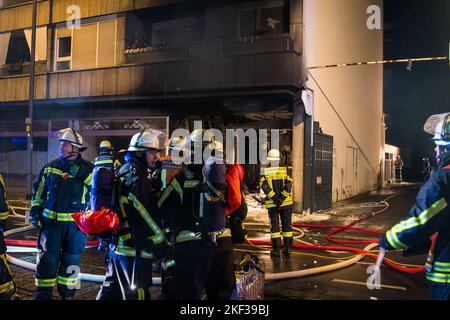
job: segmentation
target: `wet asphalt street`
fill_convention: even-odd
[[[375,262],[367,257],[348,267],[334,271],[306,277],[265,282],[265,299],[278,300],[282,299],[307,300],[408,300],[427,299],[427,286],[423,274],[408,274],[395,271],[384,265],[381,269],[381,289],[369,289],[366,283],[369,276],[368,267]],[[407,214],[414,201],[419,186],[406,184],[378,192],[374,192],[339,202],[332,209],[312,215],[293,215],[293,223],[308,223],[328,225],[344,225],[375,212],[374,216],[356,225],[357,227],[381,231],[386,230]],[[266,273],[288,272],[331,265],[355,256],[351,252],[330,252],[322,250],[295,250],[289,260],[274,259],[269,256],[269,247],[247,245],[235,246],[235,257],[238,258],[248,250],[264,262]],[[250,238],[269,239],[268,218],[263,209],[250,211],[247,219]],[[81,272],[104,275],[105,269],[102,253],[95,248],[87,248],[83,254],[81,264]],[[34,286],[33,272],[11,265],[18,287],[18,295],[24,300],[31,299]],[[296,243],[308,243],[316,245],[332,245],[325,237],[328,231],[309,228],[301,228],[295,232]],[[94,300],[100,286],[96,283],[83,282],[75,298],[81,300]],[[423,265],[426,257],[423,255],[406,258],[402,256],[402,252],[389,252],[387,258],[407,264]],[[336,239],[377,239],[373,235],[352,231],[345,231],[335,236]],[[35,230],[13,236],[14,239],[36,240],[38,233]],[[12,256],[31,262],[35,262],[35,253],[11,253]],[[9,228],[23,227],[23,219],[12,217],[9,221]],[[159,299],[159,287],[152,289],[153,299]],[[389,197],[388,204],[379,202]],[[365,245],[353,245],[362,249]],[[55,289],[55,299],[57,299],[57,294]]]

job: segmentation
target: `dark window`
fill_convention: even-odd
[[[31,61],[30,49],[26,40],[25,34],[23,30],[13,31],[11,34],[11,38],[9,44],[8,51],[6,59],[6,64],[15,64],[20,63],[26,61]]]
[[[70,37],[62,37],[64,38],[59,38],[59,44],[58,57],[60,57],[58,58],[71,56],[71,44],[72,38]]]
[[[277,6],[279,7],[262,8],[250,10],[245,10],[240,12],[240,37],[249,36],[253,36],[269,34],[287,33],[288,31],[286,15],[286,6]]]

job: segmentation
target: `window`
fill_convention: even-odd
[[[16,64],[21,65],[23,62],[31,60],[30,55],[30,50],[28,46],[24,31],[22,30],[16,30],[11,33],[6,60],[5,64],[10,65],[14,65]]]
[[[156,23],[153,24],[152,40],[152,44],[156,46],[160,46],[179,47],[184,46],[191,42],[192,26],[194,22],[193,19],[181,19],[177,20],[173,20]]]
[[[284,33],[288,32],[287,23],[285,16],[285,6],[276,6],[278,7],[261,8],[241,11],[239,19],[240,23],[240,37],[250,36],[254,36]]]
[[[116,64],[116,57],[115,52],[117,31],[116,33],[116,20],[111,21],[105,21],[87,24],[82,25],[80,29],[73,29],[63,28],[57,30],[56,43],[56,49],[55,70],[75,70],[111,66]]]
[[[58,48],[58,58],[66,57],[70,57],[71,55],[71,46],[72,38],[70,37],[64,37],[59,39]]]
[[[55,63],[56,65],[55,70],[67,70],[71,69],[72,51],[72,30],[66,28],[64,29],[58,29],[56,35],[56,56]]]

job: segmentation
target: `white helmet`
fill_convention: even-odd
[[[173,137],[168,141],[167,145],[169,150],[181,150],[183,149],[185,144],[185,140],[181,137]]]
[[[446,113],[438,114],[430,116],[425,123],[424,127],[424,131],[428,133],[433,135],[433,141],[439,146],[450,146],[450,112]]]
[[[83,145],[83,139],[81,135],[77,132],[71,128],[67,128],[63,129],[58,132],[60,135],[59,141],[66,141],[72,144],[72,146],[77,147],[81,153],[87,149],[87,147]]]
[[[161,147],[159,137],[162,132],[150,129],[146,129],[138,133],[134,134],[131,140],[127,151],[145,151],[151,149],[161,150]]]
[[[271,149],[268,154],[267,160],[272,161],[277,161],[281,160],[281,158],[280,151],[277,149]]]

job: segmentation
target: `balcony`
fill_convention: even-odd
[[[127,65],[95,69],[64,71],[38,74],[36,82],[36,99],[43,99],[128,95],[159,95],[187,93],[191,91],[247,89],[262,87],[298,87],[300,82],[300,54],[294,51],[288,33],[279,36],[250,40],[218,40],[192,43],[188,46],[180,48],[162,48],[152,51],[128,53],[126,59]],[[23,89],[28,85],[28,77],[18,76],[0,79],[0,102],[23,100],[28,98],[28,91]]]

